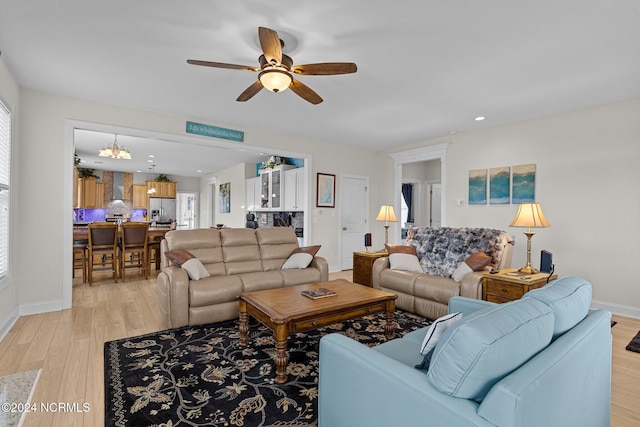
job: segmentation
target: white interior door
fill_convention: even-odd
[[[198,228],[197,218],[198,206],[198,193],[177,193],[177,229],[193,229]]]
[[[368,177],[358,176],[342,176],[340,182],[340,196],[341,222],[341,270],[348,270],[353,268],[353,251],[364,251],[364,234],[368,232],[368,191],[369,181]]]

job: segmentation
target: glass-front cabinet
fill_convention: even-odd
[[[260,190],[261,194],[260,201],[260,210],[282,210],[283,181],[283,171],[294,168],[292,165],[281,165],[274,168],[261,170],[259,171],[261,183]]]

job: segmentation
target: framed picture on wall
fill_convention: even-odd
[[[335,175],[331,174],[317,173],[317,194],[316,207],[324,207],[335,208]]]
[[[219,185],[219,213],[230,213],[230,182]]]
[[[486,205],[487,201],[487,169],[469,170],[468,189],[469,187],[468,201],[469,205]]]
[[[536,164],[527,164],[525,165],[521,165],[513,166],[512,171],[512,203],[515,204],[535,202],[535,188]]]
[[[510,166],[503,167],[491,168],[489,174],[490,204],[510,204]]]

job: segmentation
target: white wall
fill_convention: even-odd
[[[7,278],[0,282],[0,340],[4,336],[18,316],[18,285],[20,277],[16,255],[18,248],[18,220],[19,216],[18,205],[19,192],[12,189],[19,190],[19,181],[17,171],[20,148],[16,142],[12,148],[12,169],[11,184],[12,188],[11,194],[10,231],[11,238],[9,250],[10,255],[9,262],[9,274]],[[12,130],[14,141],[18,141],[19,135],[19,88],[14,78],[0,56],[0,97],[12,110]]]
[[[593,283],[596,303],[620,313],[640,317],[640,276],[636,274],[640,251],[640,98],[495,128],[455,135],[445,140],[427,142],[420,145],[449,142],[447,160],[446,224],[450,226],[470,226],[500,228],[517,237],[512,266],[524,266],[526,259],[526,239],[521,228],[509,228],[518,205],[468,206],[468,170],[533,163],[536,167],[536,201],[540,203],[552,227],[537,230],[532,242],[532,266],[539,266],[540,249],[546,249],[553,253],[558,275],[580,275]]]
[[[246,189],[245,181],[246,171],[246,165],[242,163],[216,173],[216,186],[215,190],[216,198],[216,211],[214,212],[215,224],[223,224],[226,226],[234,228],[241,228],[245,227],[246,217],[245,219]],[[230,183],[230,213],[220,213],[220,186],[226,183]]]
[[[468,170],[531,163],[537,164],[536,198],[542,205],[552,227],[538,231],[533,240],[534,265],[538,263],[539,250],[544,248],[553,252],[559,274],[578,274],[594,282],[594,298],[607,303],[618,311],[640,315],[640,289],[634,268],[639,258],[639,228],[640,137],[640,98],[629,101],[507,126],[452,136],[447,156],[446,224],[453,226],[480,226],[502,228],[517,236],[514,265],[524,264],[524,237],[521,229],[510,229],[508,225],[517,210],[515,206],[470,206],[466,204]],[[62,308],[64,295],[63,286],[70,277],[71,246],[64,236],[71,232],[60,226],[71,221],[71,150],[66,150],[65,122],[70,119],[183,135],[188,118],[103,104],[22,89],[19,93],[19,123],[13,182],[22,196],[15,202],[17,223],[12,225],[15,236],[19,236],[12,249],[12,283],[19,279],[19,288],[14,284],[0,291],[0,322],[14,312],[16,298],[23,314]],[[310,157],[312,168],[308,191],[310,208],[314,206],[316,173],[370,175],[370,212],[374,217],[380,205],[394,199],[393,162],[388,154],[282,134],[243,128],[247,143],[268,150],[308,154],[295,157]],[[340,265],[338,205],[335,210],[325,208],[310,231],[309,244],[322,244],[319,255],[327,257],[331,266]],[[0,87],[3,96],[18,99],[15,83],[4,67],[0,65]],[[384,231],[381,223],[369,220],[375,241],[381,241]],[[390,230],[390,240],[400,241],[394,230]],[[430,145],[444,141],[426,141],[418,146]],[[462,206],[455,205],[457,199],[466,200]],[[37,260],[39,268],[33,269],[33,260]]]
[[[185,121],[195,119],[98,103],[30,90],[22,89],[20,93],[20,131],[19,146],[24,155],[18,159],[17,176],[22,197],[17,204],[20,213],[17,233],[20,237],[16,255],[20,280],[19,304],[29,313],[62,308],[65,300],[64,285],[71,276],[71,246],[64,237],[71,231],[61,226],[71,218],[71,200],[64,201],[65,192],[71,193],[71,179],[66,179],[70,175],[72,163],[65,156],[66,142],[65,123],[69,120],[99,123],[185,136]],[[311,201],[315,200],[315,176],[316,172],[335,173],[352,173],[373,176],[376,170],[376,152],[287,135],[242,128],[245,133],[245,145],[252,145],[270,150],[291,153],[291,157],[312,158],[312,178],[308,188]],[[338,228],[339,215],[322,215],[310,231],[309,244],[322,244],[319,255],[327,257],[330,265],[339,265]],[[37,260],[40,268],[32,269],[33,259]],[[214,125],[226,125],[221,123],[210,123]],[[68,172],[64,164],[69,164]]]

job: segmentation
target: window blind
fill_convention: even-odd
[[[11,112],[4,103],[0,99],[0,281],[8,276],[9,252],[10,188],[11,142]]]

